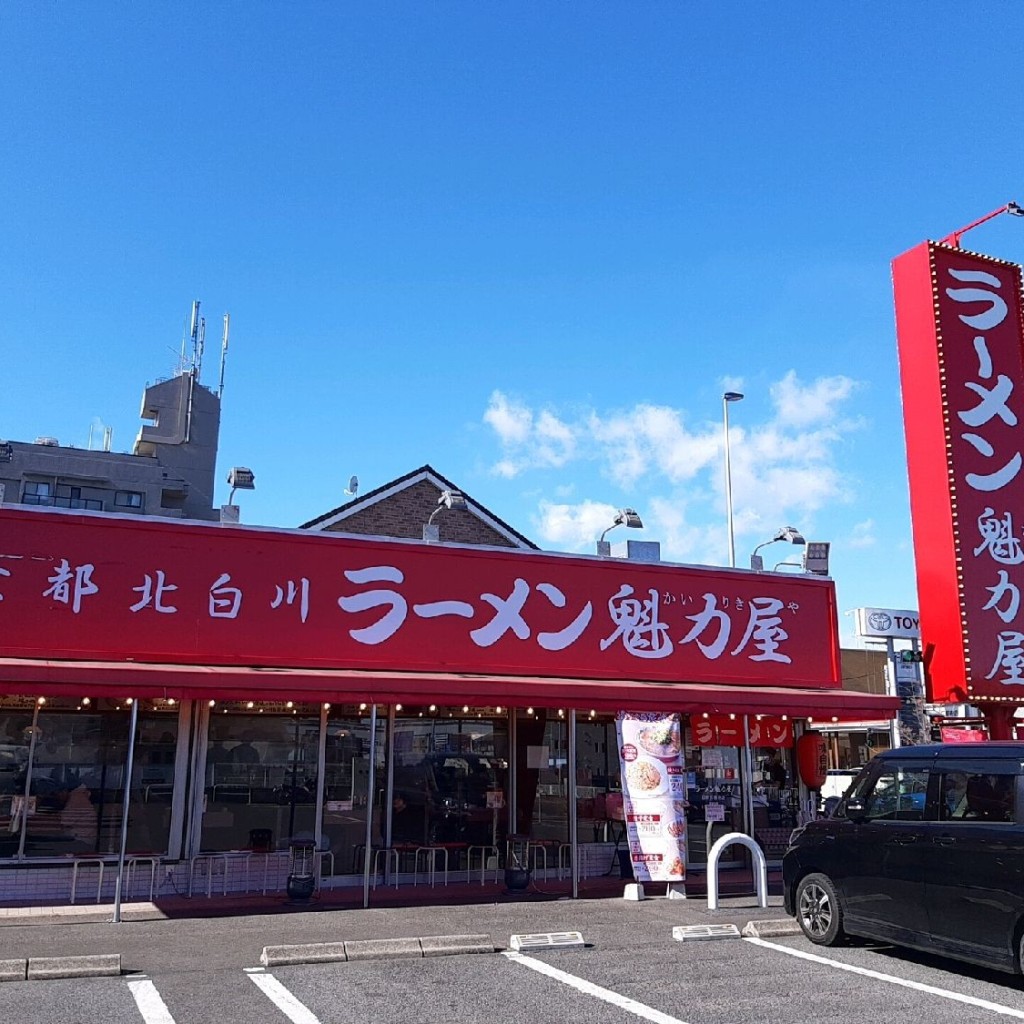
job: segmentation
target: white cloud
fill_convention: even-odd
[[[524,404],[510,400],[503,392],[495,390],[483,415],[484,422],[493,427],[507,455],[492,467],[493,473],[510,479],[529,468],[559,468],[574,458],[576,441],[574,429],[549,411],[543,410],[537,414]]]
[[[848,547],[857,548],[867,548],[875,545],[877,540],[875,533],[875,525],[874,520],[870,518],[854,525],[850,536],[847,540]]]
[[[644,403],[615,411],[585,410],[568,417],[553,409],[537,409],[495,390],[483,418],[494,430],[502,452],[491,468],[498,475],[511,479],[532,471],[561,469],[560,478],[545,489],[549,495],[568,496],[557,488],[576,483],[575,495],[582,490],[583,465],[594,466],[640,510],[651,536],[661,539],[666,560],[722,562],[726,545],[722,430],[719,421],[688,426],[680,409]],[[864,425],[845,408],[859,384],[850,378],[837,375],[804,382],[791,370],[770,387],[773,414],[764,422],[730,422],[732,485],[737,561],[743,565],[750,550],[787,523],[811,531],[816,515],[830,505],[849,502],[855,492],[838,463],[848,436]],[[587,549],[609,523],[616,509],[607,503],[585,499],[569,505],[540,501],[537,525],[544,543],[574,550]],[[851,540],[855,547],[873,543],[870,525],[862,525]],[[572,464],[581,463],[580,473],[573,475]],[[727,383],[742,385],[737,377]]]
[[[578,504],[561,504],[540,500],[536,525],[539,537],[546,543],[570,550],[579,551],[589,548],[593,552],[595,542],[604,530],[611,525],[617,509],[609,504],[587,500]]]
[[[843,375],[820,378],[808,385],[802,385],[794,370],[790,370],[783,379],[770,386],[772,401],[776,409],[778,423],[794,427],[804,427],[813,424],[833,421],[837,415],[839,406],[850,396],[857,385],[855,381]]]
[[[524,405],[510,402],[504,394],[496,390],[492,395],[490,403],[484,415],[484,419],[495,431],[504,445],[523,444],[529,437],[533,424],[533,413]]]

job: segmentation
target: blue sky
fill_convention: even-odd
[[[201,298],[209,329],[204,382],[216,386],[220,315],[232,313],[219,465],[251,465],[258,490],[242,497],[244,522],[292,527],[341,503],[352,473],[365,491],[427,462],[547,549],[587,551],[619,506],[636,506],[669,561],[726,564],[721,392],[734,387],[747,395],[731,412],[737,562],[785,523],[831,543],[840,606],[916,607],[889,260],[927,237],[938,238],[1024,193],[1018,112],[1024,7],[1014,3],[799,4],[545,3],[8,4],[0,21],[0,128],[1,436],[24,441],[45,434],[85,447],[92,424],[113,426],[115,450],[131,449],[143,385],[174,370],[190,302]],[[1004,216],[966,236],[967,246],[1018,262],[1024,258],[1024,222]],[[781,543],[765,551],[770,564],[794,553]]]

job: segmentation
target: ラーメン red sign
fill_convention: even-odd
[[[1024,585],[1024,429],[1024,360],[1020,266],[928,241],[894,260],[893,270],[921,623],[931,700],[950,703],[979,698],[1024,699],[1024,621],[1021,616],[1021,590]]]
[[[0,656],[184,664],[453,672],[780,686],[839,687],[835,592],[829,580],[792,576],[373,539],[299,532],[6,508],[0,509]]]

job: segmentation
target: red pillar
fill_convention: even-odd
[[[1015,725],[1014,714],[1016,707],[1012,705],[1000,705],[985,708],[983,712],[991,740],[1015,740]]]

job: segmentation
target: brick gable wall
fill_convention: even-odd
[[[422,539],[422,528],[436,507],[441,491],[429,481],[422,480],[362,510],[355,512],[326,528],[325,532],[337,532],[414,539]],[[442,542],[509,547],[516,546],[507,538],[481,520],[469,510],[443,509],[434,520]]]

